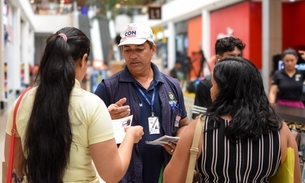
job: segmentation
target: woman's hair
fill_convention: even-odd
[[[75,63],[78,59],[82,59],[84,54],[90,54],[90,41],[87,37],[81,30],[71,27],[66,27],[49,36],[40,64],[37,79],[38,85],[25,137],[25,146],[24,150],[26,155],[25,168],[27,178],[29,183],[36,183],[40,182],[49,183],[62,183],[64,174],[69,160],[70,149],[72,141],[72,135],[69,114],[69,107],[70,95],[75,83]]]
[[[282,55],[282,59],[284,59],[284,57],[288,54],[294,55],[298,60],[298,55],[296,51],[292,48],[287,48],[287,49],[283,51]]]
[[[226,133],[227,137],[233,140],[237,137],[244,138],[250,138],[254,140],[260,138],[262,134],[266,134],[270,131],[278,131],[282,126],[281,119],[275,114],[274,110],[270,104],[263,85],[263,81],[260,73],[253,63],[241,57],[225,57],[216,64],[214,70],[213,77],[218,86],[219,92],[216,97],[216,99],[208,109],[207,114],[214,123],[210,123],[212,128],[217,128],[219,125],[221,116],[228,115],[232,115],[232,120],[226,128]]]

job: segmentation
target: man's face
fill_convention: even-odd
[[[238,56],[241,57],[241,52],[242,54],[241,50],[236,47],[235,47],[233,51],[228,51],[223,53],[223,55],[218,55],[217,53],[216,58],[217,58],[216,62],[222,58],[229,56],[238,57]]]
[[[122,50],[125,61],[128,68],[131,73],[134,74],[143,72],[144,70],[151,66],[151,59],[154,54],[156,50],[156,45],[153,45],[151,49],[150,46],[146,41],[145,43],[144,43],[140,45],[133,45],[135,44],[130,45],[126,45],[122,46]]]

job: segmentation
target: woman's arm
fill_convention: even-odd
[[[297,144],[295,139],[290,130],[288,129],[290,133],[289,132],[289,136],[288,147],[292,147],[294,150],[295,155],[295,159],[294,176],[294,183],[299,183],[303,182],[301,180],[301,173],[299,161],[299,157]],[[286,123],[285,125],[287,126]]]
[[[142,138],[143,132],[143,128],[140,126],[133,126],[127,128],[125,137],[118,149],[114,139],[94,144],[89,146],[90,153],[96,168],[100,176],[105,182],[110,183],[117,183],[125,174],[129,165],[131,159],[132,151],[134,143],[136,143]]]
[[[278,88],[278,85],[271,85],[269,93],[269,97],[267,98],[269,98],[269,102],[271,103],[275,103],[276,102],[275,99],[276,101],[276,96]]]
[[[285,122],[283,122],[283,126],[280,132],[281,136],[281,147],[282,163],[285,161],[286,157],[286,151],[287,147],[291,147],[294,149],[295,157],[294,177],[294,183],[301,183],[301,173],[299,161],[299,157],[297,144],[295,139]]]
[[[298,52],[301,56],[304,61],[305,59],[305,51],[303,50],[299,50]]]
[[[15,137],[15,146],[14,153],[13,168],[15,172],[16,173],[18,178],[22,178],[24,173],[23,170],[22,166],[24,162],[24,155],[22,149],[21,143],[21,139],[19,137]],[[5,140],[5,153],[4,151],[5,159],[5,163],[8,167],[9,161],[10,153],[11,135],[10,135],[6,133]]]
[[[166,167],[165,168],[163,178],[164,176],[164,183],[185,183],[187,172],[189,160],[190,153],[190,149],[192,144],[193,137],[197,122],[197,120],[193,120],[185,129],[181,135],[176,147],[176,148],[170,161]],[[201,150],[202,142],[202,137],[201,135],[201,140],[199,144],[199,150]],[[201,154],[199,151],[197,158]]]

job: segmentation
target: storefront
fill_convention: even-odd
[[[34,28],[28,14],[19,7],[15,6],[24,4],[28,5],[30,12],[31,10],[29,5],[27,1],[22,1],[18,4],[19,3],[9,4],[13,2],[2,0],[0,5],[2,16],[0,22],[3,27],[0,32],[1,34],[0,43],[0,84],[1,82],[0,91],[0,109],[5,108],[7,102],[27,86],[28,86],[30,81],[29,75],[29,65],[32,64],[33,66],[34,56]]]

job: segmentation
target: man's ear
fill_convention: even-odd
[[[216,62],[217,62],[223,57],[218,54],[216,54]]]
[[[157,45],[155,44],[154,43],[152,49],[155,55],[157,49]]]

